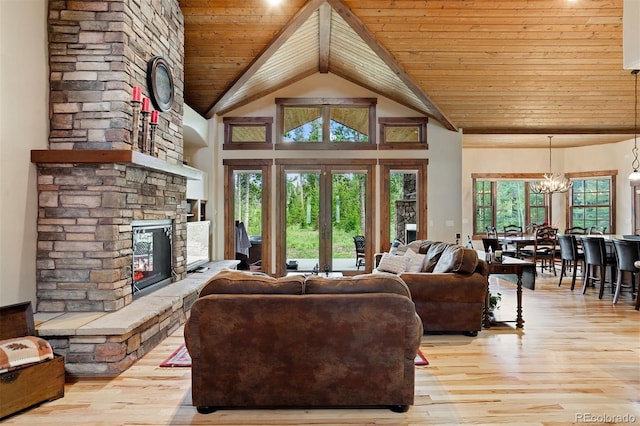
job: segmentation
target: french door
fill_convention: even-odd
[[[354,240],[354,236],[363,235],[368,247],[371,239],[374,220],[373,205],[373,162],[358,160],[348,162],[335,160],[328,164],[322,164],[315,161],[311,164],[298,161],[280,160],[278,190],[280,209],[278,228],[279,240],[277,244],[276,270],[280,276],[290,272],[351,272],[368,270],[370,263],[366,260],[372,256],[368,253],[363,266],[357,259]]]
[[[271,274],[272,253],[271,246],[271,228],[272,224],[270,215],[271,209],[271,161],[259,161],[225,160],[223,164],[225,168],[224,242],[224,259],[245,259],[252,269]],[[239,238],[239,230],[242,230],[246,238]]]

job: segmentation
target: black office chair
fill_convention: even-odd
[[[616,304],[620,294],[623,283],[623,272],[626,271],[631,273],[631,285],[632,295],[636,288],[636,283],[635,279],[636,275],[640,271],[635,267],[634,263],[640,259],[640,241],[622,240],[613,240],[617,265],[617,277],[616,288],[613,300],[613,303]]]
[[[568,267],[572,267],[572,275],[571,290],[574,290],[577,274],[578,262],[582,260],[582,273],[584,274],[585,267],[584,266],[584,253],[579,250],[576,237],[572,234],[558,236],[558,241],[560,248],[560,255],[562,263],[561,266],[561,273],[558,286],[561,287],[562,280]]]
[[[356,253],[356,265],[357,269],[365,266],[365,259],[366,255],[365,250],[365,237],[360,235],[353,237]]]

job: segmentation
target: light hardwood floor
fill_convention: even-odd
[[[607,291],[603,300],[598,300],[596,290],[590,287],[583,297],[579,283],[573,293],[569,289],[569,280],[565,281],[562,288],[557,288],[557,278],[547,275],[539,278],[535,291],[524,290],[524,330],[516,330],[511,322],[482,331],[474,338],[458,335],[428,335],[423,337],[421,348],[431,365],[416,368],[415,405],[406,413],[398,414],[385,409],[225,410],[206,415],[198,414],[190,402],[190,368],[161,368],[157,366],[183,341],[180,329],[127,371],[115,379],[107,380],[86,379],[67,384],[65,397],[4,420],[6,424],[161,425],[391,425],[518,424],[538,425],[584,423],[592,424],[613,421],[640,424],[640,312],[634,310],[629,292],[623,294],[617,306],[613,306],[611,294]],[[515,318],[515,287],[509,283],[492,279],[490,288],[503,294],[498,320]]]

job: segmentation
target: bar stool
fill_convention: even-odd
[[[606,279],[606,270],[608,266],[611,271],[611,284],[615,280],[616,270],[616,265],[615,256],[607,256],[606,244],[603,237],[586,237],[582,239],[586,266],[584,274],[582,293],[585,294],[587,286],[595,281],[600,281],[599,299],[603,299],[604,287]],[[598,271],[598,276],[594,275]]]
[[[576,236],[571,234],[569,235],[559,235],[558,240],[560,248],[560,254],[562,263],[561,266],[561,273],[558,286],[560,287],[567,267],[572,267],[573,271],[571,287],[571,290],[574,290],[576,281],[578,261],[583,261],[582,270],[583,276],[585,271],[584,262],[584,253],[579,251]]]
[[[623,272],[626,271],[631,273],[631,282],[632,294],[636,287],[636,282],[635,278],[637,273],[640,272],[636,267],[635,264],[640,258],[640,241],[622,240],[613,240],[617,265],[617,280],[613,303],[616,304],[618,300],[622,286],[623,276]]]
[[[640,310],[640,289],[637,289],[636,302],[635,306],[635,310]],[[634,265],[639,271],[640,269],[640,261],[636,261],[635,263],[634,261]],[[640,275],[640,272],[639,273]]]

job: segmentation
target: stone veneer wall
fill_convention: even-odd
[[[165,56],[172,69],[175,92],[172,110],[160,113],[156,136],[160,159],[169,164],[183,164],[183,104],[184,20],[177,0],[50,0],[48,18],[50,81],[50,150],[131,150],[132,106],[130,101],[133,86],[140,86],[144,96],[149,96],[146,80],[147,62],[156,56]],[[131,303],[132,230],[130,221],[140,219],[174,219],[173,262],[176,280],[184,278],[186,259],[186,181],[183,177],[142,168],[132,164],[38,164],[38,189],[39,193],[37,283],[38,311],[55,312],[80,311],[115,311]]]
[[[98,165],[68,165],[40,166],[38,172],[39,203],[37,272],[38,312],[94,311],[115,311],[132,302],[132,220],[172,219],[174,224],[173,253],[174,277],[184,278],[186,271],[186,239],[185,178],[118,164]]]
[[[177,0],[114,0],[110,1],[78,0],[57,1],[51,0],[49,4],[48,31],[49,35],[50,91],[50,149],[132,149],[130,135],[132,110],[130,102],[133,86],[140,86],[144,96],[149,97],[146,80],[147,62],[156,56],[164,56],[171,66],[175,91],[172,111],[159,113],[156,141],[160,151],[158,157],[179,165],[184,157],[182,139],[184,72],[184,19]]]

